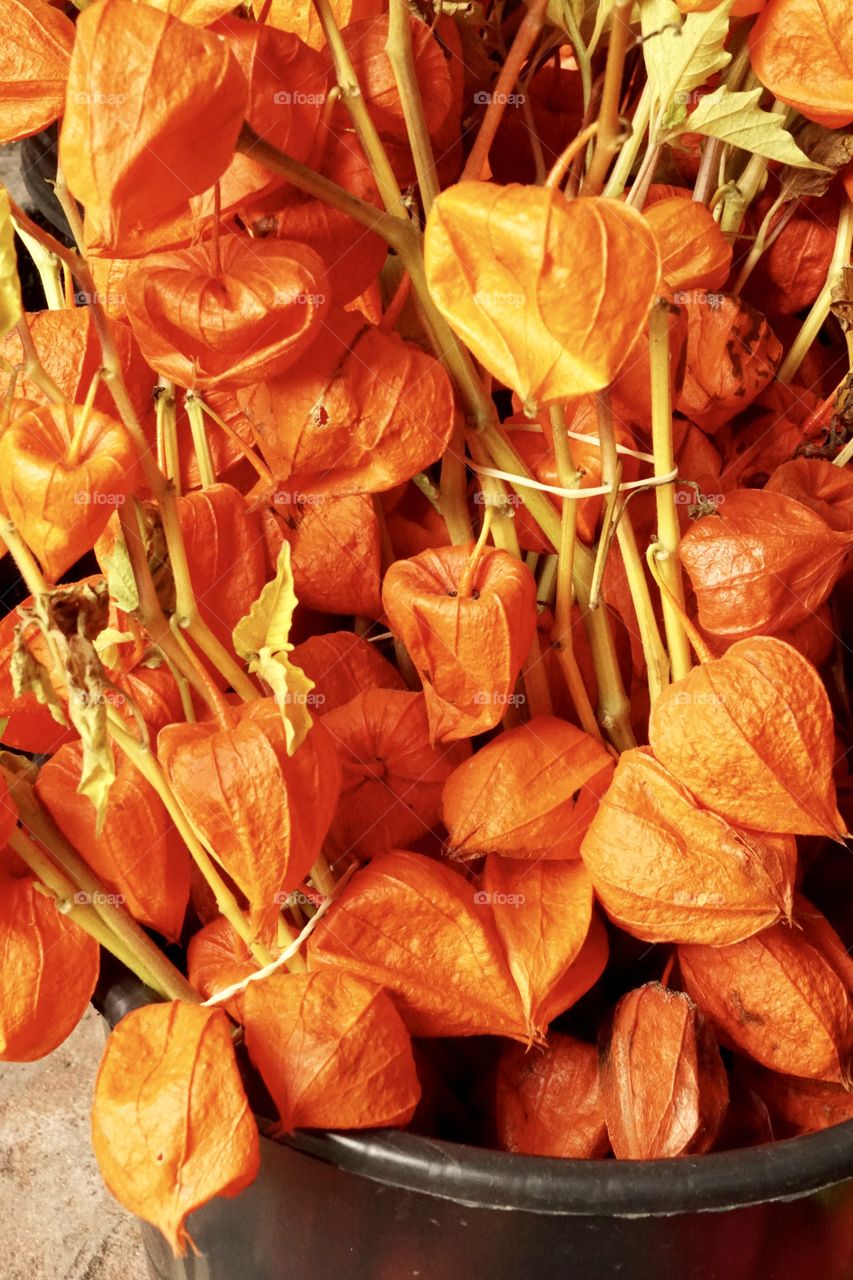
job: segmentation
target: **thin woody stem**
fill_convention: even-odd
[[[480,534],[467,560],[458,584],[458,596],[463,598],[471,596],[475,577],[488,539],[491,528],[494,508],[488,504],[485,508]]]
[[[671,593],[661,573],[661,568],[670,558],[670,554],[661,543],[651,543],[647,549],[646,558],[650,571],[664,599],[678,616],[681,625],[699,659],[703,663],[713,660],[714,655],[686,614],[683,607]]]
[[[425,120],[421,90],[416,72],[407,0],[390,0],[388,37],[385,50],[392,68],[401,101],[410,146],[425,214],[429,214],[432,204],[439,192],[439,187],[432,146]]]
[[[623,142],[619,111],[625,58],[631,33],[630,26],[630,16],[634,0],[617,0],[613,10],[610,41],[605,72],[605,81],[599,113],[597,138],[591,164],[582,186],[582,195],[601,195],[609,169]]]

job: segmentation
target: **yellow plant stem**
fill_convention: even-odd
[[[571,613],[574,600],[573,576],[577,538],[577,501],[563,497],[557,565],[556,598],[552,639],[563,676],[582,727],[588,734],[600,738],[601,732],[574,653]],[[580,476],[572,460],[566,428],[565,412],[560,405],[550,411],[555,457],[560,486],[567,489],[580,489]]]
[[[412,42],[409,5],[406,0],[390,0],[388,34],[385,49],[398,89],[424,211],[428,215],[439,188],[432,146],[424,116],[422,94],[416,71]]]
[[[467,474],[465,452],[465,426],[461,413],[457,412],[451,439],[441,461],[441,468],[437,507],[445,522],[453,545],[465,544],[471,540],[472,534],[467,495]]]
[[[218,909],[260,964],[270,963],[271,956],[267,948],[252,937],[251,927],[236,898],[220,874],[210,854],[185,812],[158,761],[148,746],[142,743],[130,733],[115,712],[109,710],[108,717],[110,736],[159,796],[198,869],[213,893]]]
[[[158,462],[166,477],[173,485],[177,497],[181,497],[181,470],[177,431],[177,408],[174,384],[169,380],[161,378],[156,389],[155,411],[158,453]]]
[[[26,248],[37,270],[43,289],[48,310],[61,310],[67,307],[60,263],[56,255],[48,250],[22,226],[15,225],[16,232]]]
[[[664,599],[669,601],[671,607],[679,616],[682,627],[701,663],[713,660],[714,656],[694,625],[687,616],[682,606],[670,592],[669,588],[660,570],[671,554],[659,542],[651,543],[646,552],[646,559],[651,573]]]
[[[16,327],[19,339],[21,343],[24,357],[24,377],[38,387],[49,401],[58,404],[65,403],[65,398],[43,367],[33,341],[26,314],[19,321]]]
[[[599,127],[598,122],[593,122],[579,133],[567,146],[555,162],[547,176],[544,185],[550,189],[558,189],[569,168],[577,155],[597,133]]]
[[[676,502],[676,488],[674,481],[656,486],[657,538],[667,554],[660,564],[661,574],[668,590],[662,599],[663,617],[672,678],[676,680],[683,678],[691,668],[690,650],[681,619],[684,612],[683,582],[677,555],[680,533]],[[649,320],[651,399],[654,472],[656,477],[670,475],[675,469],[672,430],[669,305],[662,300],[653,307]]]
[[[56,909],[70,919],[139,978],[144,984],[166,999],[185,998],[182,989],[164,990],[159,981],[147,967],[142,959],[116,936],[94,909],[83,901],[85,897],[68,878],[61,873],[44,853],[22,830],[18,829],[10,837],[9,844],[35,876],[40,886],[55,901]]]
[[[204,422],[204,415],[201,405],[193,392],[186,392],[184,399],[184,407],[189,421],[195,454],[202,488],[210,487],[216,483],[216,476]]]
[[[605,78],[598,120],[596,143],[591,164],[582,185],[581,195],[600,195],[603,191],[608,171],[624,140],[620,124],[619,110],[626,52],[631,38],[630,18],[635,0],[617,0],[613,7],[610,40],[605,71]]]
[[[275,477],[267,465],[260,457],[239,435],[224,419],[211,408],[202,397],[195,395],[195,401],[198,406],[241,452],[263,481],[270,486],[275,485]]]
[[[616,521],[616,536],[639,629],[651,700],[653,703],[669,682],[669,659],[661,638],[646,577],[629,512],[623,504]],[[607,392],[601,392],[596,396],[602,464],[602,482],[616,485],[621,469],[618,462],[609,396]]]
[[[779,369],[777,375],[779,382],[789,383],[796,375],[830,313],[834,292],[842,281],[845,268],[849,267],[853,245],[853,204],[847,199],[839,217],[834,250],[825,283]]]
[[[491,505],[486,505],[481,528],[478,538],[469,556],[459,580],[458,591],[458,597],[463,598],[470,597],[472,593],[474,580],[481,561],[491,528],[494,510]]]

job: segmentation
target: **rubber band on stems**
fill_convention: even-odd
[[[471,468],[478,474],[502,480],[510,483],[515,487],[532,488],[555,496],[572,500],[581,500],[597,496],[605,496],[611,494],[614,489],[609,485],[572,489],[546,484],[527,477],[470,462]],[[678,471],[675,467],[672,471],[660,476],[632,481],[621,482],[617,487],[617,492],[627,492],[652,488],[672,483],[678,479]],[[647,455],[634,453],[634,451],[623,449],[619,452],[627,452],[646,461]]]

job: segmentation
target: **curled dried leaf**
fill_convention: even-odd
[[[835,756],[832,711],[823,685],[814,668],[789,645],[769,637],[756,637],[736,642],[723,657],[706,662],[667,688],[652,706],[648,735],[654,755],[701,803],[733,823],[768,832],[835,836],[844,833],[845,825],[837,811],[832,773]]]
[[[308,942],[309,970],[334,966],[387,988],[412,1035],[421,1036],[503,1035],[529,1043],[529,1035],[521,1001],[508,968],[491,913],[478,906],[475,889],[461,874],[422,855],[394,850],[374,859],[356,874]]]
[[[380,987],[351,974],[328,969],[306,974],[277,975],[249,986],[241,999],[248,1052],[269,1090],[278,1111],[281,1131],[290,1133],[297,1128],[359,1129],[406,1125],[411,1120],[421,1094],[410,1036],[390,996]]]
[[[495,1124],[499,1145],[504,1150],[530,1155],[580,1159],[596,1159],[606,1156],[609,1146],[600,1081],[596,1048],[571,1037],[553,1033],[545,1049],[531,1048],[516,1044],[508,1046],[501,1055],[495,1086]]]
[[[259,1167],[258,1131],[245,1095],[231,1041],[231,1026],[223,1011],[175,1002],[149,1005],[127,1014],[109,1037],[96,1082],[92,1123],[93,1147],[108,1190],[130,1211],[161,1229],[177,1255],[193,1243],[185,1227],[186,1217],[216,1196],[234,1197],[254,1181]]]
[[[609,916],[626,931],[649,942],[701,942],[719,946],[739,941],[791,916],[797,844],[792,836],[765,835],[733,826],[707,809],[700,808],[690,794],[646,749],[624,751],[611,781],[580,849],[597,895]]]
[[[714,1036],[690,997],[652,982],[624,996],[617,1004],[601,1064],[602,1092],[610,1142],[617,1159],[647,1159],[671,1157],[706,1151],[713,1145],[721,1127],[729,1101],[727,1077]]]
[[[511,858],[536,860],[578,858],[582,839],[613,774],[613,759],[600,740],[553,716],[537,716],[531,721],[504,732],[455,769],[444,787],[442,809],[454,857],[466,859],[493,852]]]

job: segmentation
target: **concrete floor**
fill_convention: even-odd
[[[102,1184],[89,1139],[89,1111],[95,1074],[104,1042],[103,1024],[91,1008],[70,1038],[49,1057],[33,1064],[0,1064],[0,1277],[4,1280],[149,1280],[137,1222],[115,1202]]]
[[[33,1064],[0,1064],[0,1279],[5,1280],[148,1280],[137,1222],[116,1203],[103,1186],[89,1142],[89,1110],[95,1074],[103,1046],[102,1022],[91,1009],[73,1035],[48,1058]],[[15,146],[0,148],[0,181],[7,185],[20,203],[28,204]]]

